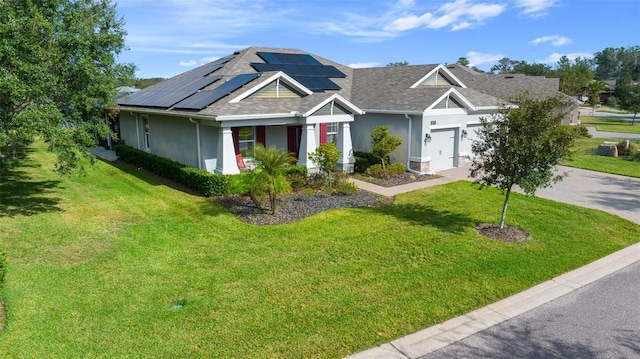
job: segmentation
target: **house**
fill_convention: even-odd
[[[297,156],[297,164],[316,171],[316,166],[308,157],[321,143],[334,142],[342,155],[336,169],[352,173],[355,160],[353,150],[370,151],[370,134],[376,125],[388,125],[391,133],[403,138],[403,144],[391,154],[394,161],[406,163],[413,172],[425,173],[458,166],[461,160],[471,157],[471,144],[481,117],[486,116],[497,109],[498,99],[518,89],[527,88],[557,93],[557,80],[519,76],[507,79],[474,72],[461,66],[428,65],[354,69],[315,55],[293,49],[250,47],[164,81],[141,91],[129,94],[118,99],[120,139],[126,144],[189,165],[215,173],[236,174],[250,161],[250,150],[258,143],[285,149]]]

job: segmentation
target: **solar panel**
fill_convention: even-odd
[[[321,92],[327,90],[340,90],[341,88],[330,79],[325,77],[300,76],[293,76],[294,79],[310,90],[314,92]]]
[[[197,110],[201,110],[212,104],[260,76],[259,72],[258,73],[244,74],[238,75],[215,88],[211,90],[205,90],[198,92],[174,105],[173,109]]]
[[[344,78],[346,75],[333,66],[327,65],[315,65],[283,64],[261,63],[250,63],[257,70],[261,72],[276,71],[281,71],[290,76],[303,76],[326,77],[331,77]]]
[[[290,64],[313,65],[320,65],[322,64],[310,55],[306,54],[277,53],[269,52],[257,52],[257,55],[262,58],[265,62],[273,64]]]
[[[190,96],[199,90],[219,80],[222,76],[190,77],[187,76],[168,79],[146,90],[140,91],[118,99],[118,104],[122,105],[139,106],[162,107],[168,108]]]

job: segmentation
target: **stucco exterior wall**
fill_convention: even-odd
[[[288,145],[287,140],[287,126],[267,126],[265,129],[265,147],[274,146],[278,148],[286,150]]]
[[[139,143],[137,136],[138,131],[136,129],[136,117],[132,114],[127,112],[125,113],[120,113],[119,118],[120,122],[121,136],[121,140],[127,145],[135,148],[139,148]]]
[[[402,139],[402,144],[389,155],[392,163],[400,162],[406,164],[408,160],[408,130],[409,122],[403,115],[387,114],[368,113],[361,116],[356,116],[355,120],[351,125],[352,138],[354,151],[360,151],[371,152],[372,148],[371,143],[371,134],[376,126],[387,126],[391,135],[395,135]],[[420,130],[419,126],[413,126],[412,132],[416,132],[416,128]],[[412,143],[414,149],[417,144]],[[414,124],[418,122],[414,120]]]

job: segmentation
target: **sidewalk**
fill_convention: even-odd
[[[640,261],[640,242],[582,267],[559,276],[504,299],[460,316],[367,350],[347,357],[347,359],[416,359],[508,320],[585,286],[626,267]],[[387,188],[356,180],[353,181],[360,188],[386,196],[391,196],[418,189],[461,180],[473,180],[468,177],[470,164],[466,164],[461,167],[438,172],[439,177],[433,180]]]

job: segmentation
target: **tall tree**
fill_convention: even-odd
[[[594,79],[594,73],[592,69],[592,62],[588,59],[578,58],[571,60],[566,56],[562,56],[556,65],[555,76],[559,78],[560,82],[560,91],[570,96],[581,95],[585,95],[585,90],[590,82],[590,81]]]
[[[490,72],[499,74],[511,73],[513,72],[513,68],[518,62],[505,57],[500,60],[499,60],[498,64],[495,65],[491,67]]]
[[[481,118],[481,127],[478,131],[478,138],[472,145],[472,150],[476,156],[471,167],[471,175],[481,187],[492,186],[501,189],[505,195],[499,226],[504,229],[508,203],[513,186],[518,185],[528,194],[533,195],[538,188],[543,188],[562,179],[564,174],[554,174],[554,168],[560,159],[570,154],[570,148],[574,141],[575,133],[567,126],[562,126],[561,121],[565,114],[558,111],[566,104],[564,98],[558,97],[535,99],[528,93],[516,94],[515,102],[517,107],[503,103],[495,114]]]
[[[594,63],[596,66],[595,76],[597,79],[604,80],[618,78],[625,73],[629,73],[634,80],[640,80],[640,46],[634,46],[629,48],[619,47],[621,48],[614,48],[608,47],[601,51],[595,53],[594,58]]]
[[[624,110],[634,114],[632,125],[635,125],[636,116],[640,111],[640,83],[634,83],[630,73],[626,73],[616,81],[616,95],[619,99],[619,107]]]
[[[57,169],[62,172],[77,168],[80,162],[80,153],[88,155],[87,147],[97,144],[97,136],[106,137],[108,130],[103,111],[112,108],[116,79],[128,70],[131,66],[118,64],[115,57],[125,48],[124,38],[125,34],[123,19],[117,15],[115,5],[107,0],[48,0],[42,1],[4,0],[0,3],[0,150],[10,144],[27,144],[37,136],[41,136],[58,156]]]
[[[393,62],[389,63],[386,65],[387,67],[400,66],[407,66],[410,64],[406,61],[401,61],[403,62]]]
[[[468,67],[470,63],[468,59],[465,57],[460,57],[456,63],[457,64],[459,64],[463,66]]]
[[[525,61],[520,61],[513,66],[513,72],[523,74],[530,76],[548,76],[552,75],[552,70],[551,66],[545,64],[539,63],[528,63]]]

